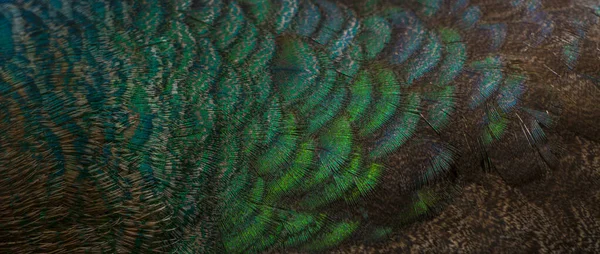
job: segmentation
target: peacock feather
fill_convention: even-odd
[[[248,253],[271,251],[325,251],[349,242],[384,239],[401,227],[441,210],[461,188],[455,182],[471,169],[495,170],[506,182],[516,184],[533,180],[556,165],[558,154],[547,134],[563,112],[548,101],[554,89],[539,90],[550,85],[544,75],[569,76],[598,85],[600,79],[598,49],[600,6],[581,1],[515,0],[511,1],[461,0],[368,1],[289,0],[0,0],[0,250],[25,252]]]

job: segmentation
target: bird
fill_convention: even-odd
[[[479,206],[493,196],[471,190],[479,188],[464,184],[478,182],[499,189],[535,186],[531,196],[560,195],[562,189],[535,183],[564,165],[565,148],[561,143],[565,129],[575,133],[592,171],[599,159],[586,142],[600,142],[598,133],[600,77],[600,3],[586,0],[364,0],[0,0],[0,232],[1,252],[36,253],[214,253],[328,252],[353,243],[372,244],[400,237],[418,222],[435,223],[465,192]],[[593,251],[600,227],[579,231],[587,241],[581,250]],[[531,206],[518,205],[513,216],[539,216]],[[578,212],[593,218],[599,211],[587,208]]]

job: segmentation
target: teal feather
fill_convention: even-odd
[[[458,186],[452,176],[492,162],[501,172],[513,147],[524,144],[539,157],[510,157],[517,162],[540,160],[550,163],[553,152],[547,130],[557,122],[543,99],[533,104],[530,86],[538,82],[543,65],[556,76],[597,77],[597,67],[591,67],[597,18],[572,16],[563,8],[546,8],[539,0],[517,0],[503,3],[457,0],[371,1],[319,0],[143,0],[139,1],[93,0],[0,0],[0,107],[0,252],[106,252],[243,253],[329,250],[359,239],[380,239],[395,233],[404,225],[437,211]],[[598,6],[588,12],[598,16]],[[555,85],[564,85],[559,77]]]

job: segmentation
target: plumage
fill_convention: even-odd
[[[382,250],[450,251],[484,252],[485,248],[462,240],[469,234],[455,212],[465,210],[465,196],[498,215],[480,216],[486,232],[498,232],[493,220],[515,221],[573,215],[581,240],[570,249],[550,246],[550,220],[537,227],[516,223],[518,230],[535,229],[535,240],[525,243],[532,250],[596,251],[600,210],[580,200],[538,198],[549,203],[530,201],[537,196],[555,195],[570,188],[535,183],[571,165],[574,154],[564,151],[565,139],[578,141],[589,158],[581,167],[589,188],[600,187],[596,166],[600,91],[600,4],[589,1],[522,0],[508,1],[480,0],[349,1],[341,0],[124,0],[9,0],[0,2],[0,200],[0,250],[7,252],[140,252],[208,253],[309,252],[340,250],[360,251],[389,240],[399,244]],[[426,228],[447,229],[448,222],[432,225],[446,218],[459,223],[458,231],[436,249],[414,239],[429,233]],[[524,210],[512,212],[482,203],[487,193],[472,184],[482,183],[500,204],[515,205],[510,193],[518,193]],[[489,241],[489,246],[513,248],[506,240]],[[551,202],[566,204],[570,212],[552,210]],[[570,185],[585,181],[565,177]],[[426,222],[425,228],[416,229],[414,222]],[[600,201],[596,192],[589,199]]]

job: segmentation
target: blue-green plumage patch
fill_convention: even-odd
[[[373,148],[370,152],[370,156],[373,158],[380,158],[393,152],[400,147],[411,138],[415,131],[420,119],[419,106],[421,101],[420,96],[416,93],[408,95],[406,106],[403,111],[400,121],[394,124],[389,129],[385,130],[381,137],[376,140]]]
[[[333,88],[336,82],[337,75],[336,71],[333,67],[331,60],[324,52],[320,51],[321,52],[316,52],[319,62],[319,66],[322,66],[321,70],[317,79],[317,83],[312,90],[310,95],[305,97],[304,100],[299,107],[300,112],[305,115],[309,114],[313,110],[326,99],[328,95],[330,95]],[[349,63],[348,67],[353,67],[357,65],[352,65],[353,61],[351,58],[348,62]]]
[[[464,29],[470,29],[474,27],[475,25],[479,20],[482,14],[480,8],[477,6],[472,6],[467,9],[462,15],[462,17],[459,22],[459,26]]]
[[[471,98],[471,101],[469,105],[471,108],[475,108],[482,104],[494,91],[496,91],[503,78],[502,65],[502,60],[498,57],[489,57],[483,60],[471,63],[471,68],[480,74],[479,80]]]
[[[343,13],[343,12],[339,6],[329,1],[325,0],[317,0],[317,4],[322,8],[324,13],[325,19],[321,25],[319,31],[312,38],[318,43],[324,45],[328,44],[329,42],[342,28],[343,23],[345,19]]]
[[[369,75],[366,71],[362,71],[362,72],[358,74],[357,78],[350,87],[350,102],[347,108],[348,113],[350,122],[353,123],[363,117],[363,114],[369,105],[373,96],[373,91],[372,83],[370,79]]]
[[[407,68],[405,72],[405,81],[407,85],[410,85],[416,80],[424,75],[433,68],[435,67],[441,58],[442,52],[442,45],[440,41],[438,36],[433,32],[429,32],[427,35],[424,47],[422,48],[421,52],[408,62],[407,63]]]
[[[241,8],[235,1],[231,1],[225,10],[225,13],[219,20],[213,34],[214,42],[217,47],[222,50],[227,48],[231,44],[242,29],[245,21],[243,13]]]
[[[371,163],[370,165],[364,167],[361,174],[354,176],[356,188],[352,191],[349,194],[346,198],[347,201],[352,202],[360,197],[364,197],[374,189],[379,182],[384,169],[383,165],[375,163]]]
[[[417,2],[421,5],[420,10],[425,15],[430,17],[436,14],[442,6],[443,0],[417,0]]]
[[[321,13],[318,7],[310,1],[302,1],[301,8],[296,19],[295,19],[293,27],[294,27],[294,31],[300,35],[308,37],[316,31],[321,18]]]
[[[283,0],[280,4],[280,9],[276,15],[275,26],[275,33],[278,34],[282,32],[287,29],[291,22],[293,17],[295,16],[298,11],[299,7],[299,0]]]
[[[305,246],[309,249],[314,250],[321,250],[333,247],[340,243],[355,231],[359,227],[359,222],[340,222],[322,236],[317,238]]]
[[[272,1],[268,0],[241,0],[240,2],[245,8],[245,10],[249,17],[253,19],[253,23],[254,23],[258,26],[262,25],[269,20],[270,16],[270,12],[272,11]]]
[[[361,33],[358,38],[358,42],[360,43],[363,48],[363,52],[365,52],[365,57],[368,61],[374,58],[384,49],[384,47],[388,44],[391,37],[391,28],[388,22],[384,18],[377,16],[373,16],[368,18],[363,21],[363,29]]]
[[[256,47],[258,34],[257,28],[251,23],[247,22],[245,27],[240,35],[240,39],[234,44],[228,52],[228,58],[231,63],[236,64],[242,63],[246,58],[254,49]]]
[[[390,17],[392,25],[399,27],[404,30],[400,37],[396,40],[392,50],[392,54],[390,60],[391,64],[402,64],[416,51],[417,51],[426,37],[427,32],[426,29],[420,20],[412,13],[399,10],[398,12],[391,12]]]
[[[372,112],[359,131],[359,135],[364,136],[372,134],[383,126],[391,118],[398,107],[400,102],[400,94],[401,96],[400,86],[393,71],[386,69],[381,69],[373,78],[376,85],[376,92],[381,95],[380,99],[374,102],[372,109]]]
[[[257,159],[257,172],[261,175],[267,175],[273,173],[281,168],[289,162],[298,144],[298,139],[296,117],[292,114],[288,114],[283,120],[282,126],[279,132],[270,145],[269,143],[269,149]]]
[[[447,125],[450,121],[450,119],[453,114],[455,110],[455,106],[456,102],[454,95],[455,88],[452,86],[446,86],[444,89],[432,95],[432,100],[436,102],[433,107],[429,110],[427,119],[432,128],[437,131],[441,129]]]
[[[5,61],[9,59],[13,56],[14,52],[14,47],[12,35],[12,22],[0,12],[0,33],[3,36],[0,36],[0,61]]]
[[[440,35],[442,40],[444,44],[444,50],[445,54],[440,66],[435,84],[439,86],[443,86],[447,85],[454,80],[457,75],[462,71],[464,64],[467,58],[466,48],[465,44],[461,42],[461,38],[457,31],[448,28],[440,29]]]
[[[269,191],[267,195],[267,200],[273,201],[285,195],[298,189],[296,187],[301,185],[305,181],[305,177],[314,164],[313,161],[316,154],[315,144],[313,140],[309,140],[301,144],[300,144],[295,157],[286,171],[281,177],[273,181],[269,185]]]
[[[362,63],[362,53],[361,48],[353,45],[347,49],[345,54],[341,56],[337,63],[337,71],[343,75],[342,80],[347,80],[349,83],[353,79],[355,75],[360,68]]]
[[[338,83],[329,96],[325,100],[326,103],[318,106],[312,113],[312,118],[308,120],[308,125],[307,129],[308,133],[314,133],[317,131],[333,119],[342,108],[345,99],[347,95],[347,89],[343,86]]]
[[[339,174],[342,167],[347,160],[352,149],[352,134],[350,124],[345,118],[339,118],[332,123],[319,137],[318,158],[319,158],[318,167],[314,175],[307,181],[306,185],[310,187],[323,182],[333,174]]]
[[[242,86],[239,79],[238,74],[232,70],[228,70],[221,78],[217,84],[217,95],[216,99],[218,112],[225,117],[232,119],[232,123],[236,122],[241,119],[235,119],[234,114],[236,110],[237,105],[242,97]]]
[[[511,109],[515,107],[517,103],[525,89],[524,84],[526,77],[520,73],[516,75],[511,75],[506,78],[503,86],[499,90],[498,98],[497,99],[497,103],[499,107],[504,113],[508,113]]]
[[[322,228],[326,222],[326,218],[325,214],[317,214],[297,213],[293,213],[286,221],[284,225],[284,230],[289,236],[285,242],[284,241],[284,246],[293,247],[298,246],[307,242],[315,236]]]
[[[545,141],[542,127],[552,123],[548,114],[516,106],[524,90],[525,75],[505,74],[501,59],[492,57],[467,65],[467,44],[474,35],[489,36],[491,51],[501,48],[506,37],[506,24],[478,24],[481,11],[464,1],[419,0],[404,10],[384,1],[374,0],[344,6],[336,1],[206,0],[79,1],[55,0],[19,4],[0,0],[0,68],[0,110],[5,128],[23,128],[0,135],[18,148],[19,160],[7,160],[17,176],[30,175],[32,182],[43,182],[41,202],[54,202],[58,196],[71,195],[74,217],[84,217],[86,199],[99,197],[92,210],[104,213],[102,217],[126,242],[107,237],[104,252],[126,251],[147,252],[158,249],[176,252],[213,252],[251,253],[278,250],[321,251],[335,247],[359,231],[356,237],[388,235],[391,227],[370,224],[359,226],[376,215],[363,210],[348,214],[337,206],[355,207],[368,198],[383,180],[389,157],[406,144],[422,144],[429,125],[441,135],[452,118],[464,89],[455,86],[459,74],[477,76],[472,103],[475,108],[488,101],[479,136],[487,145],[502,137],[508,128],[507,113],[518,109],[528,130],[528,140],[536,145]],[[414,196],[410,214],[399,214],[396,220],[413,219],[430,211],[438,196],[421,186],[442,177],[454,162],[455,153],[448,144],[431,142],[436,144],[420,147],[425,154],[420,172],[412,182],[420,188],[406,194]],[[540,30],[538,35],[547,37],[551,23],[542,16],[539,1],[521,1],[519,9],[524,7]],[[562,58],[573,68],[582,49],[583,35],[575,34],[576,40],[565,40]],[[56,224],[57,215],[44,208],[18,222],[34,226]],[[89,192],[64,192],[65,179],[90,183]],[[9,190],[22,190],[21,183],[7,182]],[[23,201],[13,197],[10,206]]]
[[[505,118],[500,116],[496,117],[491,117],[488,113],[488,117],[487,124],[484,125],[483,135],[482,139],[484,144],[487,145],[491,144],[494,140],[496,140],[500,139],[508,125],[508,120]]]
[[[360,23],[356,16],[356,15],[353,11],[347,10],[346,12],[348,17],[346,28],[341,31],[341,33],[336,40],[331,43],[329,47],[329,51],[332,59],[336,59],[343,53],[345,49],[349,47],[357,34],[360,27]]]
[[[201,26],[207,28],[206,25],[212,25],[215,20],[223,13],[223,2],[219,0],[200,0],[198,6],[201,8],[194,10],[194,18],[201,22]]]
[[[283,104],[290,105],[295,103],[307,89],[314,85],[318,74],[320,70],[317,59],[312,48],[305,41],[290,38],[282,42],[278,52],[275,57],[272,70],[274,80],[281,94]]]

